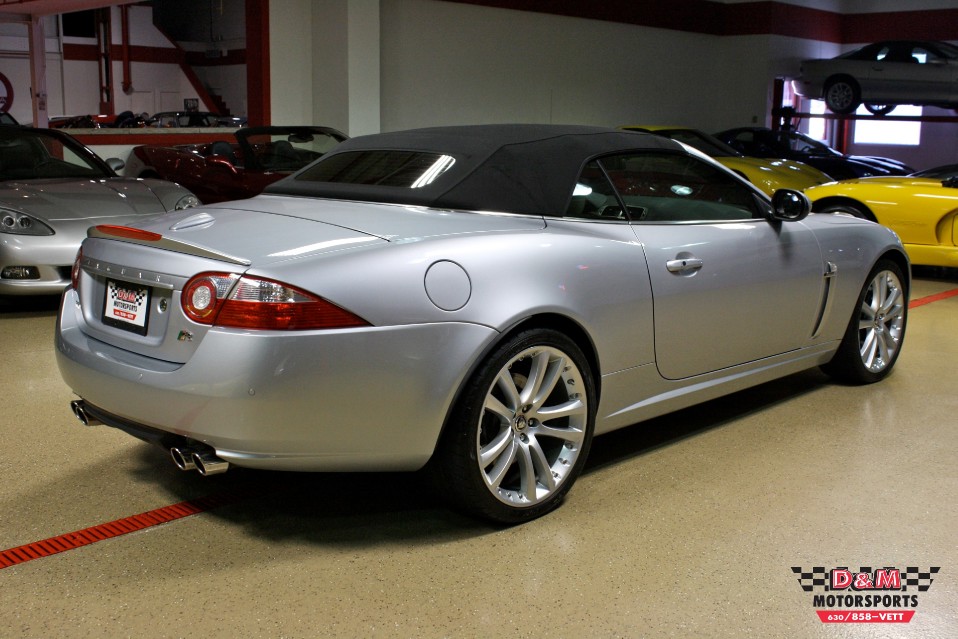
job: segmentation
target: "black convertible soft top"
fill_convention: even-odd
[[[564,211],[582,168],[590,159],[609,153],[643,149],[681,149],[680,145],[664,137],[599,127],[563,125],[515,125],[454,126],[411,130],[355,137],[347,140],[301,171],[268,187],[266,193],[363,201],[394,203],[453,209],[508,212],[536,215],[551,215]],[[455,164],[433,182],[419,188],[310,180],[312,169],[343,154],[377,150],[424,152],[455,157]]]

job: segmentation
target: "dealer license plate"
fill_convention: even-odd
[[[148,324],[151,293],[152,288],[108,279],[103,316],[103,322],[108,325],[142,335],[146,335]]]

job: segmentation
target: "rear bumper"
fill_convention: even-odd
[[[823,91],[822,83],[799,79],[793,79],[790,84],[793,92],[800,96],[813,99],[821,98]]]
[[[214,447],[218,456],[238,466],[283,470],[416,470],[430,458],[448,411],[471,366],[497,334],[491,328],[470,324],[449,323],[333,331],[302,332],[209,330],[187,364],[171,364],[128,352],[88,337],[81,331],[72,290],[67,290],[61,306],[56,335],[56,359],[65,382],[98,412],[104,422],[147,440],[140,432],[151,433],[158,444],[184,437]],[[154,431],[171,435],[168,441]]]

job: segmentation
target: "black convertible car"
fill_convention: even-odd
[[[846,155],[803,133],[793,130],[780,130],[776,131],[762,127],[731,128],[713,135],[747,156],[766,158],[783,158],[800,161],[815,167],[836,180],[842,180],[873,176],[887,176],[906,175],[913,172],[912,168],[896,160],[882,157]]]

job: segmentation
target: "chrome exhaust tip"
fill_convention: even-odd
[[[73,400],[70,404],[72,412],[83,425],[88,426],[102,425],[101,421],[87,412],[85,401],[81,400]]]
[[[186,471],[195,470],[196,466],[193,460],[194,449],[173,447],[170,451],[171,456],[176,466],[181,470]]]
[[[230,466],[229,462],[216,456],[214,452],[208,451],[194,451],[192,454],[192,461],[195,467],[201,475],[205,476],[227,472]]]

